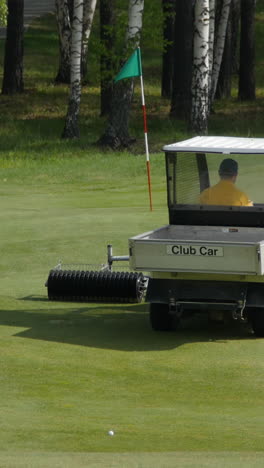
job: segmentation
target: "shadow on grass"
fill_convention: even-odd
[[[1,325],[21,327],[25,330],[20,332],[16,331],[14,336],[39,340],[49,341],[96,348],[129,351],[157,351],[173,349],[188,343],[199,342],[211,342],[224,343],[230,340],[253,338],[248,326],[235,323],[223,324],[208,323],[206,315],[195,315],[191,318],[184,320],[178,330],[171,332],[157,332],[152,330],[149,321],[147,304],[126,305],[92,304],[80,306],[77,304],[71,308],[63,308],[63,304],[59,304],[58,308],[51,310],[47,302],[47,308],[29,310],[1,310],[0,321]],[[45,304],[45,299],[36,297],[23,299]]]

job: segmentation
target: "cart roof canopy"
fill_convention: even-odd
[[[166,152],[180,152],[209,153],[232,154],[264,154],[264,138],[254,138],[232,137],[210,136],[198,136],[183,141],[164,146],[163,149]]]

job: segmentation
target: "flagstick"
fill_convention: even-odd
[[[144,94],[143,77],[141,73],[140,78],[141,89],[142,107],[143,114],[144,128],[145,145],[146,157],[146,161],[147,171],[148,181],[149,197],[150,207],[150,211],[152,211],[152,196],[151,183],[150,164],[149,155],[148,140],[147,121],[146,110]]]

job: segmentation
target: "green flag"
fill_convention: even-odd
[[[116,82],[123,79],[131,77],[140,76],[142,75],[141,56],[140,52],[140,48],[137,48],[136,50],[130,57],[117,75],[114,80],[114,82]]]

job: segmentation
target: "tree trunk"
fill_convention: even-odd
[[[231,95],[232,68],[232,59],[233,55],[232,40],[232,19],[230,14],[229,19],[227,25],[226,32],[225,45],[222,58],[217,85],[215,96],[218,99],[225,98],[229,98]]]
[[[56,83],[61,83],[70,84],[70,55],[71,33],[71,28],[70,7],[72,7],[73,0],[55,0],[56,14],[57,24],[59,39],[59,66],[57,74],[55,80]]]
[[[253,100],[256,98],[255,91],[255,14],[256,0],[243,0],[241,3],[241,23],[240,46],[240,57],[239,80],[239,90],[238,97],[242,100]]]
[[[183,118],[187,120],[190,120],[191,102],[191,90],[192,76],[193,54],[193,32],[194,10],[194,0],[187,1],[185,0],[177,0],[176,7],[175,29],[174,50],[174,64],[172,88],[171,109],[170,113],[172,117]]]
[[[218,80],[223,54],[225,43],[227,27],[229,16],[230,10],[231,0],[223,0],[220,17],[217,29],[215,45],[214,50],[214,58],[212,74],[210,94],[210,108],[212,107],[215,96]]]
[[[239,68],[239,50],[238,52],[240,25],[240,8],[241,0],[233,0],[233,2],[231,10],[231,29],[232,39],[231,43],[232,53],[232,73],[234,74],[238,74]]]
[[[114,86],[111,109],[105,132],[99,140],[99,144],[110,147],[114,150],[127,147],[136,140],[129,136],[129,116],[134,88],[134,79],[126,79],[117,82]],[[144,7],[144,0],[129,0],[128,26],[126,36],[126,48],[129,54],[138,46],[142,27],[142,18]]]
[[[173,65],[174,53],[174,35],[175,25],[174,27],[175,20],[176,0],[162,0],[163,14],[163,34],[164,48],[162,58],[162,74],[161,93],[162,97],[167,98],[171,98],[172,90]]]
[[[103,136],[100,138],[99,143],[104,146],[108,146],[115,150],[129,147],[136,140],[129,135],[129,128],[130,106],[133,93],[133,79],[128,79],[115,83],[111,106],[111,110],[106,130]]]
[[[24,88],[23,75],[23,53],[24,25],[24,0],[8,0],[8,6],[7,29],[5,45],[4,74],[2,88],[2,94],[10,95],[23,92]]]
[[[84,4],[83,19],[83,38],[82,45],[81,68],[81,72],[82,78],[85,78],[87,74],[88,46],[88,44],[92,27],[94,15],[97,3],[97,0],[85,0]]]
[[[216,6],[215,4],[216,0],[209,0],[210,17],[209,30],[209,51],[208,49],[209,57],[209,91],[211,88],[212,72],[213,68],[214,54],[215,31],[215,24]]]
[[[79,127],[78,123],[81,94],[81,62],[82,42],[83,20],[83,1],[79,0],[74,0],[74,9],[72,27],[71,50],[71,82],[68,109],[64,130],[61,138],[79,138]]]
[[[115,33],[114,29],[115,9],[115,0],[100,0],[100,35],[102,50],[100,60],[101,82],[101,116],[109,114],[111,107],[113,88],[113,61],[114,49]]]
[[[203,135],[207,134],[208,128],[208,116],[209,94],[209,25],[210,19],[209,0],[196,0],[195,9],[195,21],[193,61],[192,99],[192,104],[190,126],[192,131],[199,135]]]

